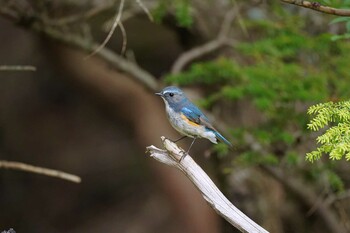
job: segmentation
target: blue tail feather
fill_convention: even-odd
[[[233,147],[233,145],[225,138],[218,132],[217,131],[213,131],[216,137],[222,142],[231,147]]]

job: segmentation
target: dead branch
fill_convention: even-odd
[[[152,15],[149,10],[141,0],[136,0],[137,3],[142,9],[146,14],[151,22],[155,21],[154,20]]]
[[[148,89],[154,91],[158,89],[158,84],[156,78],[149,73],[145,70],[133,63],[119,56],[111,50],[105,47],[98,52],[100,53],[96,54],[108,63],[115,68],[124,72],[128,74],[138,82]],[[88,53],[92,53],[94,51],[99,47],[96,43],[92,43],[87,39],[75,34],[71,33],[65,33],[58,30],[53,27],[42,24],[38,22],[33,22],[33,23],[23,26],[37,33],[45,36],[53,40],[58,41],[64,44],[78,48]],[[0,7],[0,15],[1,15],[15,22],[19,21],[21,17],[24,17],[23,13],[4,7]]]
[[[82,14],[75,14],[67,16],[66,16],[52,20],[48,18],[45,21],[46,24],[52,26],[62,26],[70,24],[76,23],[79,21],[85,21],[90,18],[99,14],[104,11],[108,10],[108,9],[112,8],[113,4],[111,3],[107,3],[107,4],[95,6],[95,7],[89,10]]]
[[[236,14],[236,10],[232,9],[226,14],[217,37],[214,39],[202,45],[193,48],[181,54],[178,58],[174,63],[171,69],[171,74],[176,74],[180,73],[187,64],[195,59],[212,52],[224,46],[231,46],[235,43],[233,40],[228,38],[228,36],[232,22],[234,19]]]
[[[334,194],[329,196],[329,197],[324,200],[324,203],[328,206],[333,204],[334,202],[339,201],[343,199],[347,199],[350,198],[350,190],[345,190],[345,191],[338,194]]]
[[[36,67],[35,66],[25,65],[21,66],[23,65],[0,65],[0,71],[36,71]]]
[[[23,163],[10,161],[0,160],[0,168],[17,170],[29,172],[43,175],[50,176],[58,178],[77,183],[81,183],[81,178],[75,175],[66,173],[61,171],[40,167],[35,166]]]
[[[295,5],[310,9],[324,13],[329,14],[341,16],[350,16],[350,9],[341,9],[325,6],[322,5],[318,2],[314,2],[299,0],[281,0],[281,1],[286,3]]]
[[[103,43],[98,46],[93,52],[86,57],[87,58],[91,57],[92,56],[101,51],[106,45],[112,36],[116,28],[120,22],[122,15],[122,13],[124,5],[125,0],[121,0],[119,6],[118,10],[116,14],[115,19],[111,28],[107,36],[103,42]]]
[[[191,157],[174,143],[164,137],[161,138],[166,151],[153,146],[147,147],[147,150],[153,158],[161,162],[178,169],[184,173],[188,177],[201,193],[205,199],[215,211],[228,221],[232,225],[242,232],[268,233],[268,232],[248,217],[231,203],[216,186],[206,173],[199,167]]]
[[[265,171],[271,175],[285,186],[291,191],[295,194],[300,197],[300,199],[304,202],[309,206],[313,206],[316,200],[317,200],[317,196],[313,190],[309,187],[301,182],[297,177],[293,176],[294,177],[289,177],[284,174],[281,169],[266,166],[262,165],[261,168]],[[315,208],[315,212],[321,217],[331,232],[338,233],[345,233],[348,231],[340,223],[335,213],[329,207],[326,202],[319,202]]]
[[[331,232],[340,233],[345,233],[346,231],[344,227],[340,223],[337,216],[331,207],[325,202],[320,202],[316,204],[318,197],[317,193],[308,185],[304,183],[300,177],[294,176],[291,177],[285,174],[283,170],[276,167],[261,165],[260,168],[268,174],[275,178],[278,181],[288,190],[298,197],[304,203],[312,209],[324,222]],[[250,149],[253,151],[259,152],[264,155],[269,154],[258,141],[250,134],[245,134],[245,140],[248,145],[250,145]]]

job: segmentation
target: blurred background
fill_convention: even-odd
[[[145,147],[151,145],[161,146],[160,135],[175,139],[180,136],[171,128],[165,116],[163,100],[153,94],[168,85],[180,85],[191,99],[207,111],[214,124],[234,145],[232,152],[222,144],[214,145],[206,140],[197,140],[191,154],[231,201],[246,214],[270,232],[350,232],[350,178],[348,174],[349,163],[344,159],[335,162],[325,157],[311,164],[304,156],[316,148],[316,138],[319,134],[306,129],[310,118],[306,111],[312,104],[348,99],[350,44],[346,36],[350,30],[350,21],[277,1],[143,0],[118,1],[112,0],[39,0],[0,0],[0,65],[28,65],[36,67],[36,71],[0,71],[0,160],[16,161],[64,171],[80,176],[83,183],[77,184],[54,178],[12,170],[0,169],[0,231],[12,228],[18,232],[123,232],[127,233],[182,232],[239,232],[213,212],[183,174],[151,159],[145,152]],[[106,37],[120,9],[121,23],[102,52],[86,58]],[[349,7],[349,1],[324,1],[335,7]],[[178,144],[186,149],[191,140],[185,140]]]

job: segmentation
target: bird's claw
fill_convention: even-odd
[[[180,151],[181,155],[179,162],[180,162],[189,154],[183,150]]]

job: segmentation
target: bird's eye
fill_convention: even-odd
[[[169,93],[169,96],[172,97],[174,96],[174,93]]]

